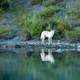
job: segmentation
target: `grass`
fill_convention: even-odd
[[[32,5],[41,4],[43,0],[32,0]]]
[[[14,36],[18,33],[16,31],[8,29],[9,28],[0,28],[0,37],[1,37],[5,38]]]
[[[9,33],[10,31],[10,29],[4,28],[0,28],[0,35],[3,34]]]
[[[2,8],[0,8],[0,14],[1,16],[4,12]]]
[[[73,41],[80,41],[80,31],[65,31],[65,36],[68,40]]]

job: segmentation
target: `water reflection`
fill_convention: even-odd
[[[14,52],[8,51],[0,51],[0,80],[80,80],[80,52],[75,52],[77,51],[71,52],[70,51],[66,52],[66,51],[61,53],[55,52],[54,53],[52,49],[43,49],[37,50],[36,48],[33,52],[32,48],[31,51],[26,50],[28,49],[23,49],[21,50],[20,48],[20,54],[17,50],[18,54]],[[41,59],[41,55],[43,55],[44,53],[45,57],[44,58],[49,55],[52,55],[49,57],[53,57],[51,58],[53,59],[47,62],[43,62]],[[54,62],[53,63],[53,64],[50,63]]]
[[[48,49],[48,53],[46,55],[45,50],[46,49],[42,49],[40,54],[42,62],[43,61],[47,61],[51,63],[54,63],[55,62],[54,57],[52,54],[52,50],[50,49]]]

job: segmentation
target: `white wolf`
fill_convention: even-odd
[[[55,32],[55,30],[50,30],[52,31],[43,31],[41,34],[40,40],[41,39],[42,40],[42,44],[44,44],[45,37],[46,38],[48,38],[48,43],[51,44],[52,42],[52,38]]]

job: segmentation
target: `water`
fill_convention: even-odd
[[[0,50],[0,80],[80,80],[80,52],[74,51],[65,51],[65,50],[61,52],[57,52],[57,50],[55,49],[45,49],[47,48],[40,49],[42,48],[38,49],[23,49],[19,48],[21,49],[16,49],[16,51],[12,50]],[[41,56],[42,54],[42,58]]]

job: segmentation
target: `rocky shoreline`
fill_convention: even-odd
[[[5,41],[0,41],[0,48],[21,48],[25,47],[23,48],[28,47],[39,47],[43,48],[41,47],[50,48],[71,48],[80,49],[80,43],[79,42],[77,43],[73,43],[66,41],[57,40],[53,40],[53,43],[49,45],[47,41],[43,44],[42,45],[40,40],[31,40],[27,41],[15,40],[6,40],[8,41],[3,40]]]

